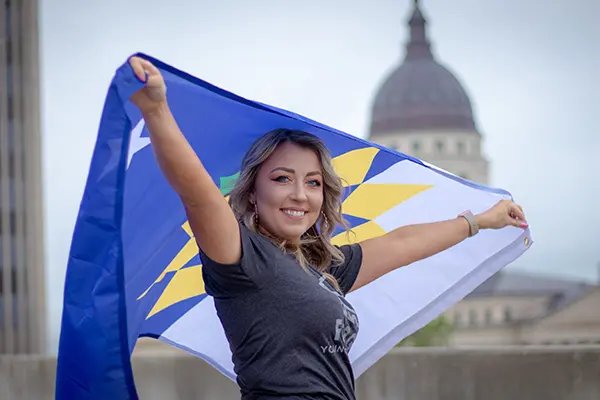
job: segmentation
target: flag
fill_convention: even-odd
[[[56,399],[76,399],[137,398],[130,358],[138,337],[152,337],[200,357],[231,379],[235,379],[230,350],[211,297],[205,293],[202,277],[202,261],[180,199],[164,178],[154,158],[148,133],[139,111],[129,100],[130,95],[143,86],[126,61],[116,72],[107,93],[88,176],[75,227],[67,266],[56,381]],[[347,182],[342,212],[353,229],[350,236],[338,229],[331,240],[337,245],[378,236],[404,225],[450,219],[468,208],[476,213],[486,210],[501,199],[512,198],[509,192],[472,183],[417,159],[350,135],[291,112],[240,97],[146,55],[138,54],[153,63],[162,73],[167,84],[170,107],[182,131],[225,197],[235,183],[243,155],[257,138],[275,128],[299,129],[319,136],[331,152],[336,170]],[[437,255],[397,270],[348,295],[359,316],[361,328],[350,354],[355,376],[359,376],[401,340],[434,319],[495,273],[521,255],[531,245],[530,230],[508,227],[501,230],[485,231]]]

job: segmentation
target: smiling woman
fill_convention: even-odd
[[[330,243],[329,239],[336,225],[346,226],[341,210],[342,182],[334,170],[329,152],[318,138],[305,132],[283,129],[278,129],[266,134],[254,143],[243,160],[239,179],[230,194],[230,202],[233,211],[238,220],[243,220],[245,225],[276,240],[281,247],[293,251],[303,268],[310,263],[324,274],[333,261],[341,262],[343,258],[341,251]]]
[[[247,155],[248,162],[244,162],[239,184],[231,194],[234,213],[241,217],[249,211],[253,217],[250,225],[256,227],[260,226],[273,235],[294,244],[299,244],[299,239],[319,219],[324,200],[322,181],[321,163],[317,152],[307,147],[303,147],[295,142],[300,134],[285,130],[278,130],[267,135],[257,142]],[[270,147],[266,152],[262,147]]]
[[[232,352],[234,368],[243,399],[355,399],[354,378],[349,352],[357,336],[359,325],[357,314],[345,295],[400,267],[431,256],[447,249],[484,229],[498,229],[510,225],[527,228],[521,208],[510,201],[501,201],[489,210],[476,216],[469,212],[445,221],[400,227],[381,235],[361,242],[337,246],[332,244],[331,237],[337,226],[347,227],[342,214],[342,180],[336,173],[328,150],[318,137],[302,131],[279,129],[266,133],[253,144],[243,159],[239,177],[230,193],[228,204],[179,128],[167,104],[165,84],[160,72],[148,61],[133,56],[130,62],[136,76],[147,84],[130,98],[141,111],[149,131],[155,155],[163,173],[182,201],[203,263],[202,272],[206,293],[212,297]]]

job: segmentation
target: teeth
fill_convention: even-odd
[[[294,216],[302,216],[306,213],[303,211],[287,210],[283,210],[283,212],[289,215]]]

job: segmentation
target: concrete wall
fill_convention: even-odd
[[[393,351],[360,377],[357,383],[357,392],[359,400],[530,400],[600,400],[600,346],[574,347],[467,349],[405,349]],[[134,356],[134,372],[140,397],[144,400],[166,399],[181,400],[226,400],[239,398],[237,387],[201,360],[182,354],[161,352],[156,354],[142,354]],[[54,398],[55,358],[25,356],[1,356],[0,361],[0,400],[49,400]]]

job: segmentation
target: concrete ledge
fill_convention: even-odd
[[[435,400],[596,400],[600,399],[600,346],[566,346],[562,347],[437,348],[411,348],[395,349],[359,378],[357,382],[357,393],[360,400],[420,399]],[[181,352],[161,352],[134,355],[133,363],[138,391],[141,399],[193,399],[216,400],[240,399],[237,386],[201,360]],[[49,400],[54,398],[54,387],[56,358],[40,356],[0,356],[0,400]]]
[[[569,346],[565,347],[509,347],[487,348],[427,348],[394,350],[359,378],[357,388],[359,399],[378,399],[487,400],[585,400],[600,399],[600,346],[590,347]]]

